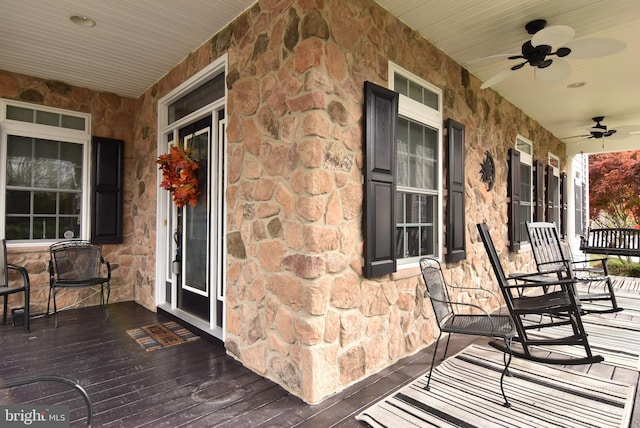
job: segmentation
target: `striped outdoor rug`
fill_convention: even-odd
[[[583,316],[582,320],[588,335],[588,340],[594,354],[602,355],[605,359],[604,363],[640,371],[640,325],[636,318],[640,313],[640,296],[636,293],[626,292],[622,290],[617,290],[616,295],[619,306],[624,308],[623,312],[608,314],[590,314]],[[543,329],[539,331],[531,330],[529,336],[533,338],[554,338],[571,335],[570,326],[561,326]],[[538,348],[550,351],[557,352],[576,357],[585,356],[582,348],[574,346],[541,346]],[[530,320],[532,324],[539,320],[533,316]]]
[[[456,356],[447,359],[434,369],[429,392],[422,389],[426,385],[427,375],[422,376],[358,414],[355,418],[374,427],[591,427],[627,427],[630,420],[635,392],[634,386],[595,377],[562,368],[534,363],[519,359],[513,359],[510,368],[511,376],[504,379],[505,390],[512,408],[504,408],[499,383],[502,366],[502,353],[493,349],[472,345]]]

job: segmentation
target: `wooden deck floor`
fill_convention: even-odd
[[[245,427],[363,427],[354,417],[363,408],[424,372],[430,364],[433,346],[404,360],[316,405],[307,405],[274,383],[255,374],[227,355],[219,344],[203,340],[148,353],[126,334],[126,330],[167,320],[163,317],[132,302],[110,304],[110,320],[103,320],[103,312],[96,307],[68,311],[60,314],[60,329],[53,328],[53,319],[39,318],[33,320],[31,334],[25,334],[22,328],[0,325],[0,380],[7,381],[19,377],[40,374],[55,374],[78,380],[92,397],[94,413],[94,427],[205,427],[220,426]],[[0,401],[4,404],[62,404],[70,406],[72,426],[85,426],[86,411],[82,399],[66,386],[48,382],[0,390]],[[638,372],[601,365],[577,366],[581,370],[627,381],[638,382]],[[453,336],[449,353],[459,352],[473,341],[467,337]],[[633,427],[640,427],[640,411],[634,408]]]

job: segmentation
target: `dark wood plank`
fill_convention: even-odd
[[[86,388],[94,404],[94,427],[174,427],[183,426],[268,427],[363,427],[354,417],[358,412],[387,394],[426,372],[430,364],[434,346],[408,357],[357,383],[315,405],[306,404],[271,381],[263,378],[227,355],[222,345],[203,340],[148,353],[127,335],[126,330],[169,319],[131,302],[110,305],[110,319],[105,321],[103,312],[96,307],[71,310],[60,313],[60,328],[54,329],[52,318],[41,317],[32,320],[32,332],[26,335],[23,329],[9,326],[0,327],[0,347],[3,351],[0,378],[8,379],[40,373],[54,373],[76,379]],[[62,404],[70,407],[71,427],[85,426],[86,410],[79,395],[64,385],[42,383],[0,390],[0,400],[4,403]],[[638,371],[603,364],[569,367],[584,373],[637,384]],[[486,344],[486,340],[458,335],[451,338],[448,354],[453,355],[472,343]],[[640,428],[639,410],[635,409],[631,427]],[[438,364],[444,350],[442,345],[438,351]],[[610,316],[620,317],[624,312]]]

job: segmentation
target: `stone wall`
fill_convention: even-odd
[[[437,330],[416,269],[375,280],[362,278],[363,249],[362,222],[363,174],[362,114],[364,80],[370,80],[386,87],[389,59],[444,90],[444,118],[453,118],[467,126],[467,260],[448,267],[447,279],[475,284],[493,284],[482,244],[478,240],[475,223],[485,221],[490,224],[508,270],[521,270],[531,266],[530,254],[509,254],[505,251],[507,236],[507,149],[513,147],[518,133],[536,142],[535,157],[545,158],[548,150],[564,158],[564,147],[552,135],[491,90],[480,91],[480,82],[410,29],[370,1],[273,0],[259,2],[192,57],[199,58],[228,46],[228,187],[226,191],[228,243],[226,345],[229,353],[257,372],[272,379],[309,402],[315,402],[431,343]],[[488,193],[478,174],[486,149],[490,149],[497,166],[496,186]]]
[[[125,170],[129,171],[134,151],[130,150],[132,141],[132,131],[135,114],[135,101],[109,93],[97,92],[56,81],[45,80],[0,70],[0,97],[24,102],[92,114],[92,135],[125,140]],[[103,249],[105,257],[114,267],[112,283],[111,302],[132,300],[133,296],[135,267],[132,262],[130,244],[133,233],[132,217],[128,212],[131,208],[133,194],[129,185],[129,180],[125,179],[124,245],[105,245]],[[45,313],[49,287],[49,279],[47,271],[49,256],[47,246],[26,247],[8,248],[8,262],[23,266],[28,270],[31,284],[31,314]],[[91,289],[69,290],[59,294],[58,306],[62,308],[69,307],[95,305],[99,304],[99,296]],[[21,305],[14,295],[11,299],[10,308]]]

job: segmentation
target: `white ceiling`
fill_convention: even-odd
[[[535,80],[532,67],[526,66],[493,88],[560,138],[586,134],[593,123],[590,117],[605,116],[603,124],[622,131],[613,136],[627,135],[626,139],[605,139],[606,150],[640,148],[640,134],[628,134],[629,130],[640,130],[640,3],[634,0],[378,0],[379,4],[398,17],[483,81],[516,63],[507,59],[471,64],[471,60],[498,54],[520,54],[521,44],[533,37],[524,30],[525,23],[535,19],[547,19],[548,26],[569,25],[575,30],[575,40],[602,37],[623,40],[627,46],[622,52],[601,58],[579,59],[565,58],[573,68],[570,77],[561,83],[550,84]],[[0,0],[0,69],[114,93],[136,98],[219,30],[253,4],[253,0]],[[602,141],[572,139],[567,141],[568,153],[601,151]],[[96,20],[96,27],[86,29],[72,24],[68,18],[73,14],[85,15]],[[569,89],[566,84],[580,81],[587,82],[582,88]]]

